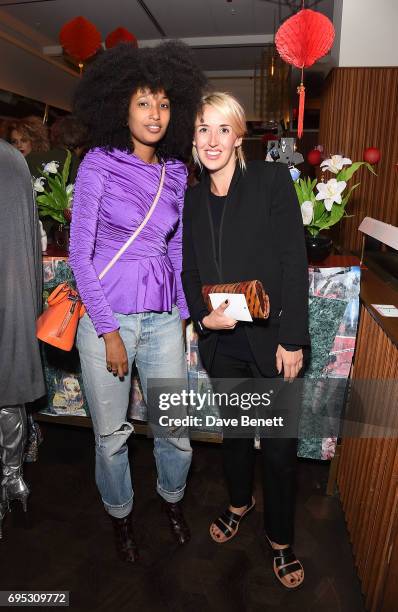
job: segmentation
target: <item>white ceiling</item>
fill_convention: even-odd
[[[24,26],[25,32],[30,31],[30,36],[42,45],[58,45],[58,34],[64,23],[81,14],[94,23],[101,33],[103,38],[116,27],[123,26],[135,34],[139,41],[161,39],[162,35],[141,5],[143,1],[167,38],[196,38],[191,43],[203,69],[207,71],[252,70],[260,55],[261,50],[258,41],[248,46],[244,37],[250,35],[272,35],[279,22],[300,8],[302,0],[278,0],[256,0],[156,0],[0,0],[0,12]],[[333,0],[306,0],[305,4],[307,8],[314,8],[333,19]],[[236,36],[243,37],[235,40],[218,40],[222,37]]]

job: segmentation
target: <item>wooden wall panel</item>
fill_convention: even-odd
[[[358,177],[362,185],[353,193],[347,211],[355,217],[343,219],[334,232],[334,236],[343,247],[350,250],[360,250],[360,235],[357,229],[364,216],[370,216],[398,226],[398,170],[394,167],[398,162],[398,68],[392,68],[336,68],[332,70],[326,81],[321,104],[319,142],[324,145],[327,154],[341,153],[356,161],[361,160],[365,147],[374,146],[380,148],[382,157],[376,168],[377,178],[361,168],[352,180]]]
[[[398,584],[395,578],[397,571],[390,567],[391,559],[398,556],[398,443],[397,434],[383,437],[370,437],[371,431],[369,426],[369,437],[365,428],[359,436],[343,430],[338,477],[338,485],[359,577],[361,581],[367,609],[373,612],[386,612],[394,609],[389,606],[392,601],[398,601]],[[353,387],[356,393],[351,393],[345,419],[354,421],[358,417],[365,423],[377,422],[377,417],[383,414],[383,425],[398,432],[398,399],[397,395],[398,377],[398,349],[374,320],[366,307],[362,306],[360,324],[352,378],[360,385]]]

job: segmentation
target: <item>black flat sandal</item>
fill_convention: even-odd
[[[228,509],[217,519],[211,524],[210,529],[210,535],[213,540],[218,543],[221,544],[225,543],[231,539],[237,534],[239,527],[240,523],[245,516],[255,507],[255,501],[252,497],[252,504],[246,508],[246,510],[240,515],[231,511]],[[211,529],[214,524],[222,533],[227,539],[221,540],[212,533]]]
[[[304,569],[301,563],[297,558],[291,546],[283,549],[274,549],[271,544],[271,542],[267,536],[267,540],[271,548],[273,555],[273,568],[275,576],[280,584],[287,590],[294,590],[302,586],[304,581]],[[301,580],[293,582],[291,586],[288,586],[282,579],[287,575],[300,570],[303,572]]]

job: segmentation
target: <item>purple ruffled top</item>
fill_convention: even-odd
[[[100,282],[98,275],[143,221],[157,193],[161,174],[161,165],[146,163],[133,154],[118,150],[110,152],[97,148],[89,151],[80,165],[75,187],[71,228],[69,262],[74,274],[79,292],[98,335],[118,329],[119,325],[114,313],[170,312],[173,305],[177,305],[182,319],[186,319],[189,315],[181,282],[182,250],[182,211],[188,171],[182,162],[174,160],[167,161],[165,179],[161,196],[149,221],[139,235]]]

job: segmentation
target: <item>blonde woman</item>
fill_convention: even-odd
[[[226,93],[211,93],[203,98],[195,126],[193,157],[202,170],[200,183],[187,191],[184,212],[183,259],[182,279],[190,313],[200,334],[199,347],[202,360],[211,377],[219,379],[244,379],[253,385],[253,379],[282,377],[291,381],[301,372],[303,363],[303,348],[309,344],[307,316],[308,292],[308,275],[302,221],[290,174],[285,165],[257,161],[246,163],[241,146],[246,126],[244,110],[235,98]],[[264,521],[266,536],[272,548],[275,576],[285,588],[293,589],[303,584],[304,572],[291,547],[293,541],[296,440],[288,438],[261,438],[264,491]],[[215,542],[223,544],[235,536],[242,518],[256,505],[253,497],[254,447],[252,438],[230,437],[224,433],[223,461],[230,506],[210,525],[210,535]],[[267,322],[241,324],[225,313],[228,302],[209,313],[201,294],[203,284],[238,282],[252,279],[261,280],[270,297],[271,315]],[[228,409],[220,406],[221,411],[228,415]]]

